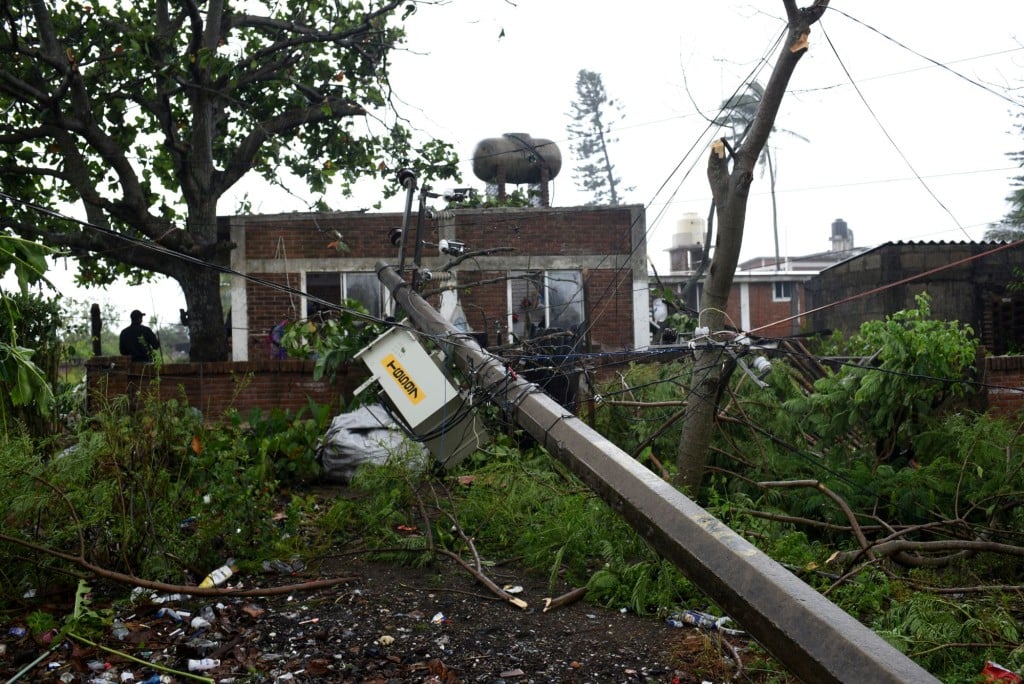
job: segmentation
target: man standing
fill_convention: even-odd
[[[121,331],[119,342],[120,355],[129,356],[133,362],[152,362],[154,351],[160,348],[160,343],[152,329],[142,324],[144,314],[138,310],[133,310],[130,315],[131,325]]]

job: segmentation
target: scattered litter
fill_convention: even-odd
[[[294,559],[290,561],[275,559],[276,560],[263,561],[262,566],[264,573],[271,574],[291,575],[296,574],[305,569],[306,563],[300,559]]]
[[[375,404],[361,407],[351,412],[336,416],[318,446],[315,454],[323,469],[323,479],[328,482],[348,483],[359,466],[365,464],[384,465],[394,453],[401,453],[411,448],[417,448],[423,457],[427,454],[426,448],[416,443],[410,445],[405,434],[383,406]]]
[[[265,609],[257,605],[253,604],[246,604],[241,609],[245,614],[252,618],[257,618],[265,613]]]
[[[211,572],[199,585],[200,588],[207,588],[219,586],[225,583],[234,573],[237,569],[234,565],[234,559],[228,559],[225,564]]]
[[[437,612],[431,620],[432,624],[436,624],[437,625],[442,624],[448,621],[442,612]]]
[[[1002,666],[992,661],[986,661],[984,666],[980,673],[983,682],[990,683],[1000,683],[1021,684],[1022,680],[1021,676]]]
[[[378,643],[383,646],[388,646],[392,645],[395,641],[395,637],[388,635],[381,635],[377,640]]]
[[[166,618],[176,622],[181,622],[186,618],[191,617],[191,613],[186,611],[180,611],[170,608],[165,607],[158,610],[155,615],[158,618]]]
[[[515,668],[510,670],[504,671],[500,675],[500,677],[505,678],[520,677],[525,676],[525,672],[519,668]]]
[[[198,672],[210,670],[220,666],[220,659],[206,658],[201,659],[188,659],[188,670],[191,672]]]
[[[130,631],[124,623],[119,620],[114,620],[112,624],[112,633],[114,637],[120,641],[124,641],[126,637],[130,634]]]
[[[200,616],[197,616],[191,619],[190,625],[194,630],[205,629],[211,627],[211,622],[205,618]]]
[[[515,595],[523,592],[523,587],[519,585],[506,585],[501,588],[507,593]]]
[[[733,621],[728,616],[717,618],[711,614],[693,610],[685,610],[671,614],[666,620],[666,625],[678,628],[689,626],[708,631],[717,631],[727,635],[739,636],[746,635],[743,631],[724,627],[724,625]]]

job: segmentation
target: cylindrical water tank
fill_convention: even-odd
[[[691,247],[703,244],[705,233],[705,220],[697,213],[689,212],[684,214],[682,219],[677,222],[676,232],[672,235],[672,247]]]
[[[832,236],[834,238],[847,238],[849,231],[847,222],[840,217],[832,222],[831,226]]]
[[[553,179],[560,170],[562,161],[560,151],[555,143],[546,139],[534,138],[524,133],[507,133],[499,138],[488,138],[478,143],[473,155],[473,171],[477,178],[488,183],[495,183],[499,181],[499,170],[503,172],[505,182],[512,184],[540,183]]]

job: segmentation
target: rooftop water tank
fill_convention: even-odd
[[[672,247],[694,247],[702,244],[705,238],[705,220],[698,213],[689,212],[684,214],[682,219],[677,222],[676,231],[672,237]]]
[[[473,171],[477,178],[488,183],[535,184],[546,182],[554,178],[560,170],[562,162],[561,154],[556,144],[550,140],[530,137],[527,133],[507,133],[499,138],[489,138],[478,142],[473,155]]]

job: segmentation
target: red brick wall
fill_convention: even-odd
[[[300,360],[264,360],[245,362],[164,364],[160,366],[158,380],[156,365],[130,362],[127,356],[92,357],[86,362],[89,411],[94,411],[116,397],[157,389],[162,400],[180,399],[183,391],[190,406],[199,409],[208,420],[217,420],[229,409],[236,409],[244,415],[254,408],[267,412],[274,408],[295,412],[308,406],[309,400],[338,409],[349,401],[353,390],[369,376],[361,365],[354,365],[340,373],[335,384],[313,380],[313,362]]]
[[[788,320],[792,315],[792,302],[788,300],[784,301],[773,300],[774,286],[773,282],[747,282],[749,308],[750,328],[757,331],[758,335],[769,337],[791,336],[799,327],[799,321]],[[742,325],[740,283],[735,283],[731,291],[726,311],[728,317],[727,323],[739,329]],[[793,283],[794,295],[803,302],[803,284]]]
[[[249,358],[253,360],[270,358],[270,334],[272,327],[284,320],[292,321],[301,317],[303,309],[300,297],[248,280],[246,286],[249,314]],[[256,274],[260,279],[300,290],[300,273],[280,274],[271,274],[261,273]]]
[[[389,229],[401,227],[402,214],[333,213],[329,214],[306,214],[236,217],[233,221],[244,223],[246,259],[274,259],[286,264],[288,259],[305,258],[324,258],[350,255],[394,258],[398,251],[388,241]],[[330,244],[338,240],[334,231],[338,232],[349,251],[340,252]]]
[[[984,381],[987,387],[988,410],[991,414],[1013,417],[1024,408],[1024,356],[987,356],[984,361]]]
[[[511,247],[511,255],[547,255],[628,254],[631,249],[630,208],[612,209],[604,207],[598,209],[581,208],[526,210],[520,209],[460,210],[455,221],[459,238],[475,249],[499,247]]]
[[[574,257],[603,260],[601,267],[587,270],[586,307],[591,318],[593,343],[609,350],[633,347],[633,276],[628,267],[616,268],[615,254],[621,263],[631,252],[631,221],[637,206],[521,209],[461,209],[450,218],[424,221],[424,241],[439,243],[439,226],[448,221],[459,239],[472,250],[509,249],[493,253],[490,257],[560,257],[569,269],[583,266]],[[246,270],[254,277],[299,289],[302,285],[300,270],[288,263],[299,259],[334,260],[338,270],[371,270],[376,260],[397,263],[397,250],[388,240],[389,231],[402,226],[403,214],[338,213],[234,217],[231,222],[244,228],[245,259],[250,265]],[[495,344],[495,323],[505,327],[508,307],[503,272],[493,270],[493,262],[481,271],[470,258],[459,266],[460,297],[463,308],[473,329],[487,332],[490,344]],[[303,314],[301,299],[250,281],[245,285],[248,299],[249,359],[268,358],[268,337],[273,326],[282,320],[294,320]],[[329,244],[336,239],[339,233],[348,250],[339,252]],[[437,256],[437,247],[424,247],[424,263]],[[411,265],[413,239],[408,239],[406,265]],[[344,265],[355,258],[363,261],[359,269]],[[415,211],[410,220],[410,231],[415,230]],[[646,318],[647,311],[636,313]]]

